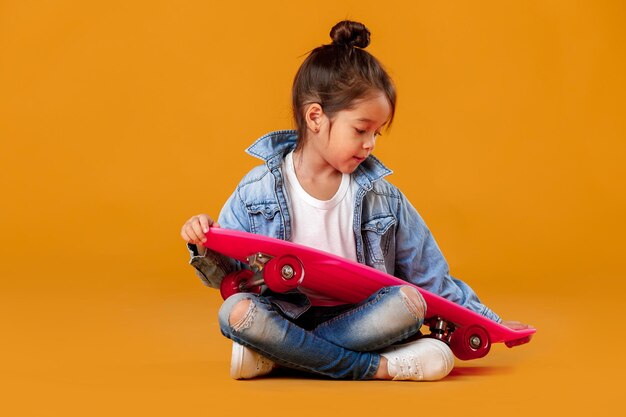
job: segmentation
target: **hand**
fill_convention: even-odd
[[[186,242],[194,244],[201,247],[204,242],[206,242],[206,233],[208,232],[210,227],[221,227],[218,223],[213,221],[207,214],[200,214],[190,218],[183,226],[181,230],[181,236]]]
[[[511,329],[516,330],[535,329],[532,325],[525,324],[518,321],[506,321],[502,320],[501,324]],[[518,339],[505,342],[505,345],[509,348],[527,343],[532,339],[532,333],[531,335]]]
[[[508,321],[502,320],[501,324],[511,329],[516,330],[532,329],[535,328],[531,325],[527,324],[517,321]]]

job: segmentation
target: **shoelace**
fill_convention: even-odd
[[[421,363],[416,357],[404,357],[400,358],[395,356],[395,360],[398,371],[397,375],[393,378],[394,380],[409,379],[416,379],[415,376],[419,380],[423,379],[423,373]]]

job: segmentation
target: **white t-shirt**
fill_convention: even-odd
[[[291,241],[295,243],[305,245],[356,261],[356,247],[353,229],[354,203],[354,197],[356,190],[356,184],[349,174],[343,174],[340,186],[334,196],[328,200],[319,200],[313,197],[302,188],[296,176],[293,160],[293,151],[285,157],[283,164],[283,170],[287,192],[290,198],[291,208]],[[309,297],[313,305],[321,305],[325,306],[342,304],[322,295],[303,289],[299,289]]]

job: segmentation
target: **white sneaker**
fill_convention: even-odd
[[[230,372],[231,377],[235,379],[248,379],[268,374],[275,368],[275,363],[254,351],[233,341]]]
[[[398,345],[394,345],[381,352],[381,355],[387,359],[388,363],[388,373],[396,380],[432,381],[441,379],[448,375],[454,366],[454,357],[452,352],[448,345],[441,341],[431,338],[422,338],[409,343]]]

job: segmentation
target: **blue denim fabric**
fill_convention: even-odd
[[[423,312],[427,309],[424,300],[415,292],[421,305],[414,305],[402,291],[400,286],[382,288],[366,300],[327,320],[309,330],[305,330],[302,318],[291,319],[282,315],[266,297],[247,293],[239,293],[228,298],[223,304],[219,313],[219,320],[222,333],[227,337],[258,352],[266,357],[283,366],[340,379],[371,379],[378,368],[381,358],[375,351],[407,338],[417,333],[423,322]],[[238,322],[231,324],[229,318],[234,305],[245,300],[250,300],[251,304],[246,313]]]
[[[397,188],[383,178],[392,172],[376,158],[371,155],[351,174],[358,185],[354,203],[354,220],[353,229],[356,245],[357,261],[405,280],[498,322],[500,318],[481,302],[473,290],[466,284],[450,275],[449,267],[432,235],[417,211]],[[223,228],[250,232],[290,241],[291,230],[289,197],[286,192],[281,167],[283,157],[296,146],[296,131],[284,130],[269,133],[256,141],[246,150],[249,154],[263,160],[264,164],[252,169],[241,181],[222,209],[218,221]],[[209,286],[218,288],[222,278],[228,272],[244,266],[217,253],[209,251],[205,256],[199,256],[194,245],[188,245],[191,255],[191,265],[195,267],[200,278]],[[311,304],[299,293],[290,300],[289,296],[275,303],[287,316],[294,318],[306,311]]]

